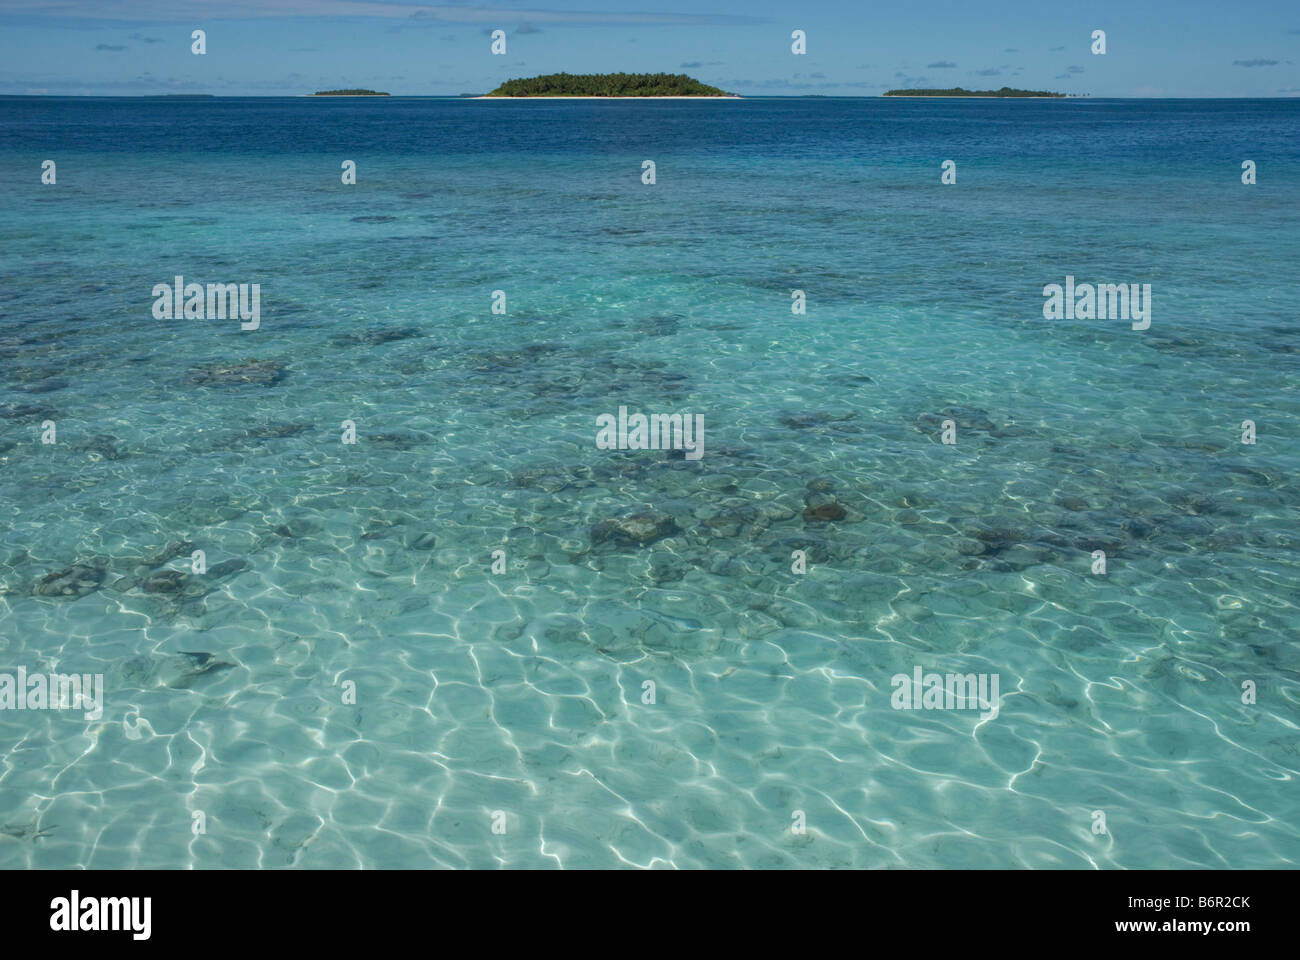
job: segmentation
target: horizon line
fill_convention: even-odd
[[[544,100],[580,99],[595,100],[651,100],[664,98],[631,96],[621,97],[590,96],[586,97],[493,97],[477,93],[441,94],[405,94],[389,93],[376,95],[328,96],[312,93],[250,94],[177,93],[121,94],[0,93],[0,98],[129,99],[347,99],[387,100],[396,99],[445,99]],[[1288,94],[1249,96],[1095,96],[1088,94],[1071,94],[1035,97],[959,96],[917,96],[874,94],[746,94],[736,93],[726,97],[684,96],[671,99],[697,100],[724,99],[873,99],[889,100],[912,99],[951,100],[1050,100],[1057,101],[1080,100],[1287,100],[1300,99],[1300,94]]]

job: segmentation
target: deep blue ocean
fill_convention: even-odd
[[[1300,866],[1300,401],[1299,397],[1300,101],[985,100],[491,101],[464,99],[0,99],[0,674],[103,674],[102,711],[0,708],[0,867],[755,867],[1254,868]],[[597,446],[597,417],[629,413],[702,416],[704,454]],[[1045,318],[1045,286],[1150,284],[1149,328],[1115,317]],[[231,317],[156,316],[156,284],[259,284],[258,328]],[[997,709],[897,709],[917,672],[997,680]]]

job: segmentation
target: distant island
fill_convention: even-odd
[[[557,73],[529,78],[508,80],[489,93],[486,97],[727,97],[734,96],[718,88],[704,84],[684,74],[630,74],[626,73],[571,75],[566,73]]]
[[[972,97],[995,98],[1065,98],[1066,94],[1050,92],[1015,89],[1003,86],[1000,90],[970,91],[960,87],[945,89],[899,89],[887,91],[883,96],[916,97]]]
[[[382,92],[366,89],[342,89],[338,90],[318,91],[313,96],[389,96],[390,94],[386,92]]]

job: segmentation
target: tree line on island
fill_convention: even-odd
[[[519,97],[573,96],[598,97],[651,97],[684,96],[719,97],[728,96],[723,90],[702,83],[684,74],[635,74],[623,73],[574,75],[559,73],[534,77],[507,80],[486,96]]]
[[[942,89],[897,89],[887,91],[883,96],[929,97],[1031,97],[1062,98],[1068,96],[1061,93],[1015,89],[1004,86],[998,90],[967,90],[962,87]]]
[[[492,97],[721,97],[737,96],[683,74],[656,73],[652,74],[613,73],[609,74],[571,74],[560,73],[508,80],[486,95]],[[887,90],[885,97],[974,97],[997,98],[1065,98],[1068,94],[1017,89],[1004,86],[997,90],[967,90],[961,87],[941,89],[920,88]],[[389,93],[361,88],[316,91],[314,96],[389,96]]]

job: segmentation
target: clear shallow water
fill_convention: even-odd
[[[1300,322],[1294,316],[1300,162],[1295,101],[962,102],[767,99],[722,103],[220,100],[191,102],[0,98],[0,670],[104,672],[105,715],[0,710],[0,862],[7,866],[610,867],[1276,867],[1300,862],[1300,655],[1297,649]],[[154,320],[152,286],[179,274],[198,282],[261,283],[262,328],[244,334],[235,321]],[[704,459],[596,449],[595,417],[618,410],[705,415]],[[1151,329],[1111,320],[1043,320],[1041,288],[1065,278],[1153,284]],[[1001,713],[892,710],[890,677],[913,670],[998,674]],[[644,546],[602,537],[602,521],[651,510],[671,534]],[[832,497],[844,517],[820,522],[803,511]],[[190,546],[206,550],[209,575],[186,576]],[[46,577],[72,567],[73,595],[57,595]],[[1258,162],[1259,184],[1240,184],[1241,159]],[[958,161],[958,184],[939,185],[942,160]],[[38,183],[44,158],[57,160],[58,185]],[[957,421],[957,445],[938,442],[943,418]],[[358,184],[339,183],[341,160],[357,161]],[[791,573],[791,550],[808,550],[808,574]],[[1259,443],[1239,443],[1242,419],[1258,423]],[[794,288],[808,292],[808,315],[790,314]],[[38,443],[42,420],[56,421],[58,444]],[[657,185],[640,183],[641,160],[657,161]],[[1105,577],[1089,573],[1097,548],[1110,555]],[[490,313],[494,289],[507,291],[508,315]],[[1093,834],[1091,811],[1106,811],[1108,835]],[[1258,704],[1240,703],[1244,680],[1258,684]],[[349,418],[361,443],[338,442]]]

